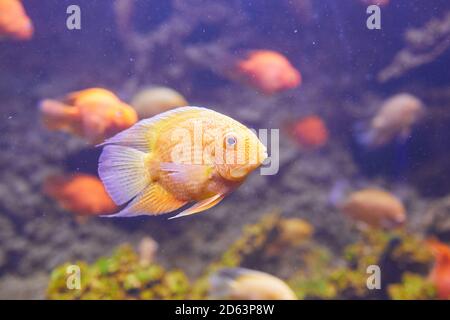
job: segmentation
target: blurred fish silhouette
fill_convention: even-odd
[[[430,280],[434,283],[437,290],[437,294],[439,299],[450,299],[450,247],[443,243],[433,239],[427,241],[427,243],[435,257],[435,263],[433,268],[430,274]]]
[[[358,129],[357,136],[358,141],[362,144],[369,147],[379,147],[388,144],[397,138],[403,141],[407,139],[411,133],[413,125],[417,123],[423,116],[425,110],[421,101],[417,98],[409,94],[403,93],[402,94],[398,94],[388,99],[384,102],[375,116],[370,122],[369,128],[363,131],[361,125]]]
[[[264,50],[251,51],[246,59],[239,61],[236,66],[236,70],[237,76],[253,87],[262,92],[269,95],[297,87],[301,82],[301,77],[300,72],[293,67],[286,57],[279,53],[274,51]]]
[[[54,175],[47,178],[44,185],[43,189],[45,193],[57,201],[60,206],[71,213],[75,214],[78,222],[83,222],[88,217],[109,214],[117,211],[118,208],[107,193],[102,183],[97,177],[89,175],[77,173],[78,174],[58,175]]]
[[[268,257],[275,257],[280,255],[286,248],[298,246],[302,244],[311,239],[314,232],[314,227],[310,224],[302,219],[296,218],[288,218],[280,220],[280,221],[275,233],[270,239],[266,249],[265,250],[265,255]]]
[[[226,268],[218,271],[210,277],[210,296],[215,299],[240,300],[296,300],[297,298],[294,292],[290,289],[286,283],[278,278],[266,273],[242,268]]]
[[[131,201],[126,208],[114,216],[125,217],[143,215],[156,215],[173,211],[191,202],[196,202],[196,204],[177,215],[179,217],[201,212],[214,206],[241,184],[252,171],[259,167],[267,157],[266,148],[251,130],[233,119],[217,112],[205,108],[193,107],[182,107],[171,110],[149,119],[142,120],[130,128],[107,140],[99,161],[99,175],[116,204],[121,205]]]
[[[366,228],[367,226],[375,228],[390,229],[396,228],[402,226],[406,220],[406,211],[401,201],[393,195],[385,190],[374,188],[368,188],[353,192],[345,197],[343,192],[338,189],[347,187],[342,183],[338,183],[333,189],[330,196],[331,199],[345,215],[356,221],[359,227]]]
[[[163,87],[155,87],[151,88],[146,88],[139,91],[132,99],[131,104],[138,114],[140,119],[145,119],[174,108],[179,107],[187,106],[188,104],[184,97],[179,93],[171,88]]]
[[[32,23],[30,19],[27,15],[23,7],[22,3],[18,0],[0,0],[0,38],[5,37],[12,38],[18,40],[27,40],[31,39],[34,31]]]
[[[114,94],[107,90],[99,88],[93,88],[71,93],[61,101],[48,99],[44,100],[40,103],[40,110],[44,125],[50,130],[58,130],[67,132],[84,138],[92,144],[97,144],[134,124],[137,120],[137,115],[133,108],[123,102]]]
[[[313,116],[308,116],[291,123],[292,122],[287,123],[286,127],[287,126],[289,134],[298,144],[305,148],[310,149],[317,149],[323,147],[328,141],[329,135],[328,130],[323,120],[319,116],[311,115]]]

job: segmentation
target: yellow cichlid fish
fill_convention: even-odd
[[[213,274],[210,278],[210,297],[215,299],[238,300],[296,300],[297,298],[295,294],[284,281],[276,277],[266,273],[249,269],[239,268],[224,268]]]
[[[154,117],[140,121],[128,129],[105,141],[103,150],[99,160],[99,175],[111,197],[117,205],[129,204],[113,217],[126,217],[142,215],[158,215],[176,210],[190,203],[196,203],[173,218],[189,215],[209,209],[218,203],[228,194],[239,186],[253,170],[259,167],[267,157],[266,148],[249,128],[229,117],[209,109],[197,107],[181,107],[160,114]]]

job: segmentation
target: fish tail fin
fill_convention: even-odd
[[[49,130],[70,129],[73,123],[79,117],[78,109],[67,105],[56,100],[48,99],[44,99],[39,104],[39,108],[42,118],[42,122]]]
[[[151,177],[147,166],[149,154],[130,147],[115,145],[106,145],[103,150],[100,157],[98,170],[99,176],[105,186],[108,193],[116,204],[120,205],[124,204],[132,199],[144,190],[151,183]]]
[[[376,135],[374,130],[370,128],[366,125],[362,123],[357,123],[354,127],[354,135],[358,144],[367,147],[374,146],[376,141]]]

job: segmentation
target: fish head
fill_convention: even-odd
[[[391,216],[392,217],[381,219],[381,226],[384,228],[389,230],[403,227],[406,221],[406,217],[403,212],[401,215],[400,213],[396,213]]]
[[[301,76],[299,72],[291,66],[288,66],[286,71],[283,74],[283,78],[284,76],[283,82],[284,88],[289,89],[297,87],[301,82]]]
[[[138,120],[137,112],[130,106],[125,103],[120,103],[115,113],[115,117],[120,120],[120,121],[123,125],[124,128],[127,128],[135,124]]]
[[[30,19],[26,18],[20,23],[20,26],[17,31],[17,37],[22,40],[28,40],[32,38],[34,32],[34,28],[32,23]]]
[[[26,17],[18,17],[12,24],[8,25],[8,31],[12,38],[22,41],[29,40],[32,38],[34,31],[33,25],[31,21],[31,20]]]
[[[221,152],[215,154],[215,166],[220,176],[227,180],[236,181],[243,181],[246,177],[246,176],[259,167],[268,156],[266,147],[261,142],[253,131],[243,125],[239,124],[227,128],[222,134],[218,136],[218,144]]]

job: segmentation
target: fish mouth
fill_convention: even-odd
[[[259,157],[259,163],[260,165],[267,164],[268,164],[268,160],[269,158],[268,153],[266,148],[265,148],[260,152]]]
[[[264,163],[269,157],[267,151],[268,150],[265,150],[262,155],[262,156],[261,160],[262,159],[261,163]]]

